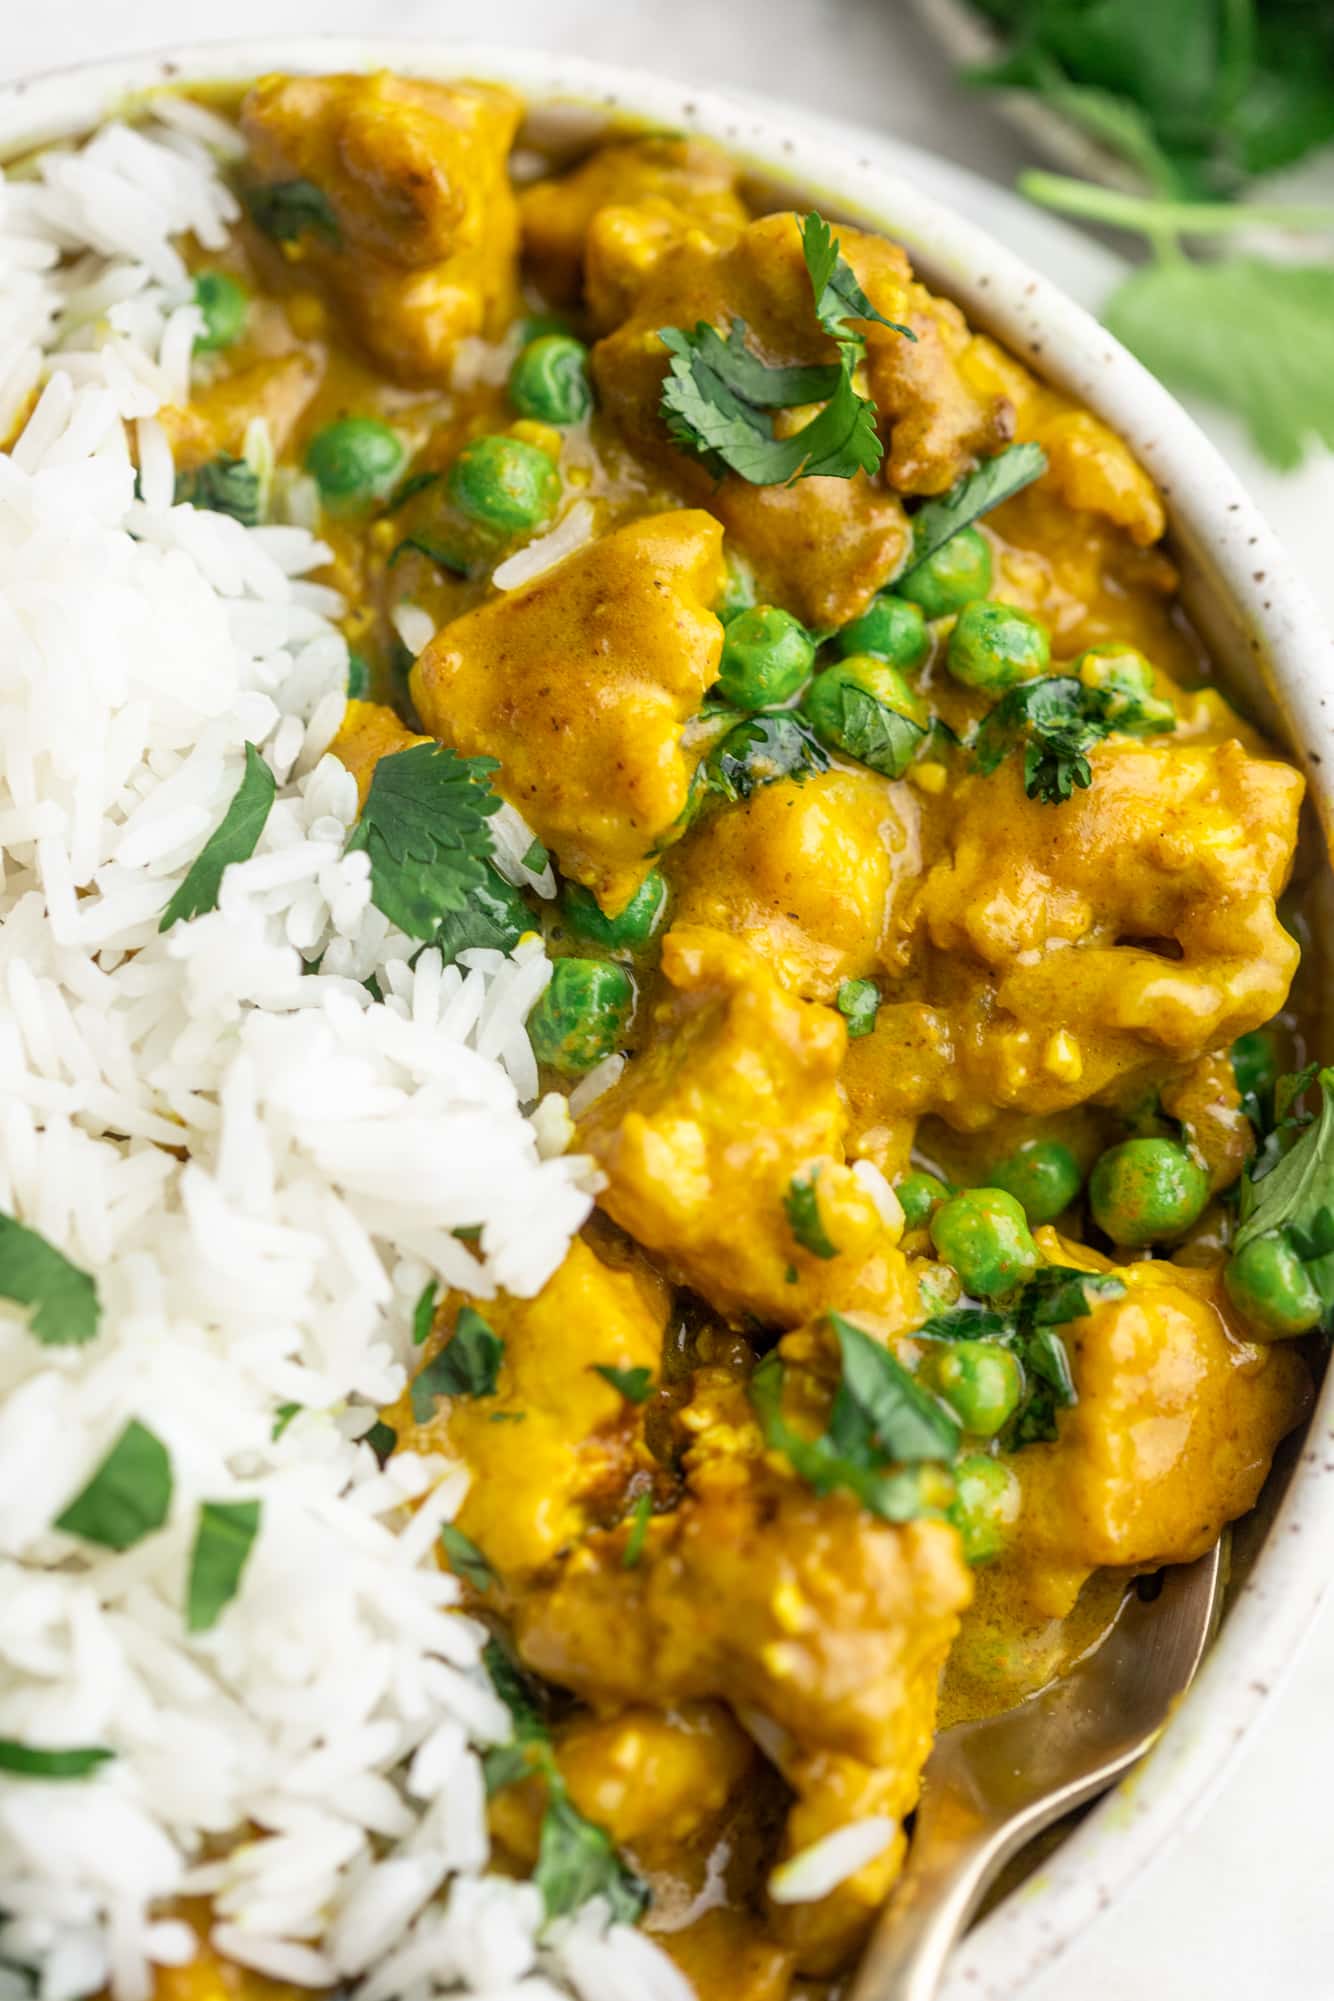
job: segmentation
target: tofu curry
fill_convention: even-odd
[[[1277,1444],[1307,1410],[1327,1248],[1262,1193],[1299,1124],[1298,944],[1277,913],[1294,864],[1303,781],[1221,694],[1178,600],[1160,493],[1121,440],[922,285],[896,243],[771,203],[733,160],[695,138],[620,131],[572,162],[514,148],[524,107],[502,87],[348,75],[264,77],[239,103],[241,219],[224,254],[194,257],[207,360],[189,405],[164,412],[184,497],[228,512],[319,527],[346,611],[351,699],[333,748],[359,782],[367,841],[412,846],[411,785],[431,763],[523,827],[522,867],[498,870],[486,830],[426,924],[407,891],[380,907],[446,956],[542,934],[553,973],[527,1024],[541,1071],[543,1143],[592,1156],[597,1210],[537,1297],[423,1295],[414,1380],[384,1421],[395,1448],[441,1454],[473,1477],[440,1551],[495,1634],[492,1670],[517,1729],[488,1764],[496,1866],[539,1879],[573,1829],[586,1884],[657,1938],[705,2001],[834,1995],[903,1865],[924,1764],[939,1724],[1019,1701],[1100,1639],[1135,1574],[1200,1555],[1255,1502]],[[160,1974],[164,1994],[252,1980],[207,1962]],[[441,820],[424,850],[470,838]]]

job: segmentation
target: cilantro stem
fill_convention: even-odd
[[[1032,169],[1019,176],[1019,191],[1038,204],[1066,214],[1160,239],[1164,234],[1221,235],[1257,226],[1296,231],[1334,231],[1334,205],[1324,204],[1178,202],[1126,194],[1082,180]]]

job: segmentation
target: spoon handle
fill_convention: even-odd
[[[961,1793],[948,1787],[931,1789],[920,1806],[906,1869],[866,1949],[849,2001],[934,2001],[950,1952],[1012,1846],[1011,1821],[987,1821]]]

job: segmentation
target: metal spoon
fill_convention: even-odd
[[[1003,1713],[950,1728],[939,1736],[926,1768],[908,1863],[866,1949],[849,2001],[934,2001],[948,1956],[1001,1866],[1035,1835],[1118,1780],[1149,1750],[1193,1678],[1213,1632],[1220,1606],[1223,1565],[1220,1544],[1203,1558],[1141,1582],[1103,1643],[1040,1694]]]

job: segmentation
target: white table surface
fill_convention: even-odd
[[[784,97],[818,114],[864,124],[1006,183],[1025,162],[1023,146],[982,103],[955,93],[945,64],[912,17],[907,0],[488,0],[482,9],[450,0],[51,0],[0,0],[0,77],[178,42],[300,32],[378,32],[532,45],[647,66],[690,82]],[[1029,1987],[1023,2001],[1334,2001],[1334,1892],[1330,1885],[1328,1784],[1334,1772],[1334,1609],[1331,1602],[1279,1694],[1195,1829],[1086,1934],[1058,1965]],[[1318,560],[1333,513],[1334,471],[1328,463],[1310,469],[1297,486],[1256,477],[1261,502],[1307,566],[1312,583],[1334,616],[1334,564]],[[1014,245],[1040,260],[1040,243]]]

